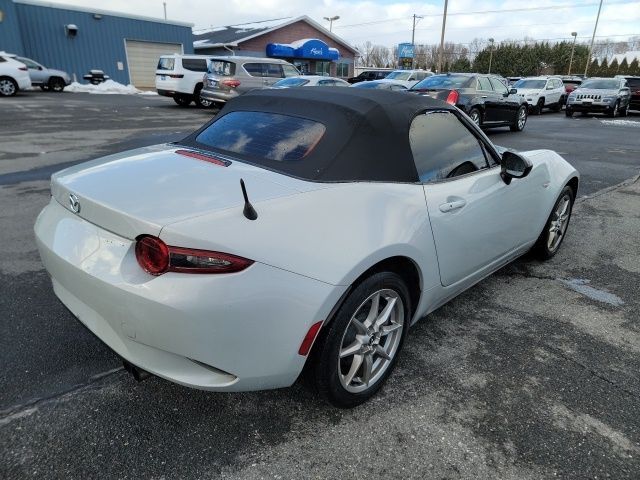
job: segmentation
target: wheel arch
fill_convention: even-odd
[[[574,199],[577,198],[577,194],[579,185],[579,179],[577,176],[573,176],[566,184],[566,186],[568,186],[572,188],[574,195]]]
[[[195,84],[193,92],[193,95],[198,95],[200,91],[201,90],[202,90],[204,86],[202,81],[200,81]]]

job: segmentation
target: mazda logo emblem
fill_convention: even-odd
[[[69,193],[69,205],[72,211],[76,213],[79,213],[81,208],[80,203],[78,198],[75,194],[71,193],[70,195]]]

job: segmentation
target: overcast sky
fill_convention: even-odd
[[[222,0],[166,0],[168,19],[193,23],[197,29],[280,18],[306,15],[328,27],[328,22],[322,18],[339,15],[340,19],[334,22],[333,31],[355,46],[367,41],[388,46],[411,41],[412,14],[425,16],[417,22],[415,43],[439,43],[444,0],[432,0],[428,2],[403,2],[391,0]],[[520,40],[525,36],[537,39],[570,39],[570,32],[578,31],[578,40],[588,41],[592,33],[598,7],[598,0],[540,0],[533,2],[518,0],[449,0],[445,41],[465,43],[477,38],[493,38],[497,41],[508,39]],[[597,36],[621,40],[630,35],[640,35],[640,0],[604,0]],[[163,0],[110,0],[99,4],[99,8],[126,13],[163,18]],[[90,8],[97,5],[95,0],[66,0],[53,2]]]

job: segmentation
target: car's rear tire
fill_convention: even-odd
[[[546,260],[552,258],[558,251],[565,237],[571,216],[573,206],[575,197],[575,193],[570,186],[565,186],[555,204],[542,232],[532,250],[539,259]]]
[[[410,296],[406,284],[400,276],[392,272],[379,272],[366,279],[356,286],[337,311],[332,322],[322,330],[313,348],[309,373],[318,392],[325,400],[336,407],[349,408],[357,406],[370,398],[379,390],[394,367],[407,334],[411,318]]]
[[[477,108],[476,109],[475,107],[470,110],[468,115],[471,120],[479,127],[483,126],[482,125],[482,115],[481,111]]]
[[[59,93],[63,91],[65,87],[66,86],[64,81],[60,78],[54,77],[49,80],[48,85],[49,89],[52,91]]]
[[[14,96],[18,91],[18,85],[16,81],[9,77],[0,77],[0,96]]]
[[[175,94],[173,97],[174,102],[178,105],[182,107],[186,107],[190,105],[192,100],[191,96],[179,94]]]
[[[510,130],[516,132],[522,131],[526,125],[527,117],[527,109],[526,105],[522,105],[516,113],[516,117],[515,122],[510,126]]]

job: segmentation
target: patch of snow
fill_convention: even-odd
[[[597,301],[603,302],[617,307],[625,304],[625,302],[618,296],[612,293],[589,286],[590,281],[586,279],[559,279],[563,284],[579,293]]]
[[[89,84],[82,84],[75,82],[65,88],[65,91],[73,93],[109,94],[124,94],[157,95],[157,92],[147,91],[142,91],[130,84],[126,85],[121,84],[112,80],[107,80],[97,85]]]
[[[622,126],[640,127],[640,121],[626,120],[620,119],[616,119],[614,120],[600,120],[600,122],[607,125]]]

